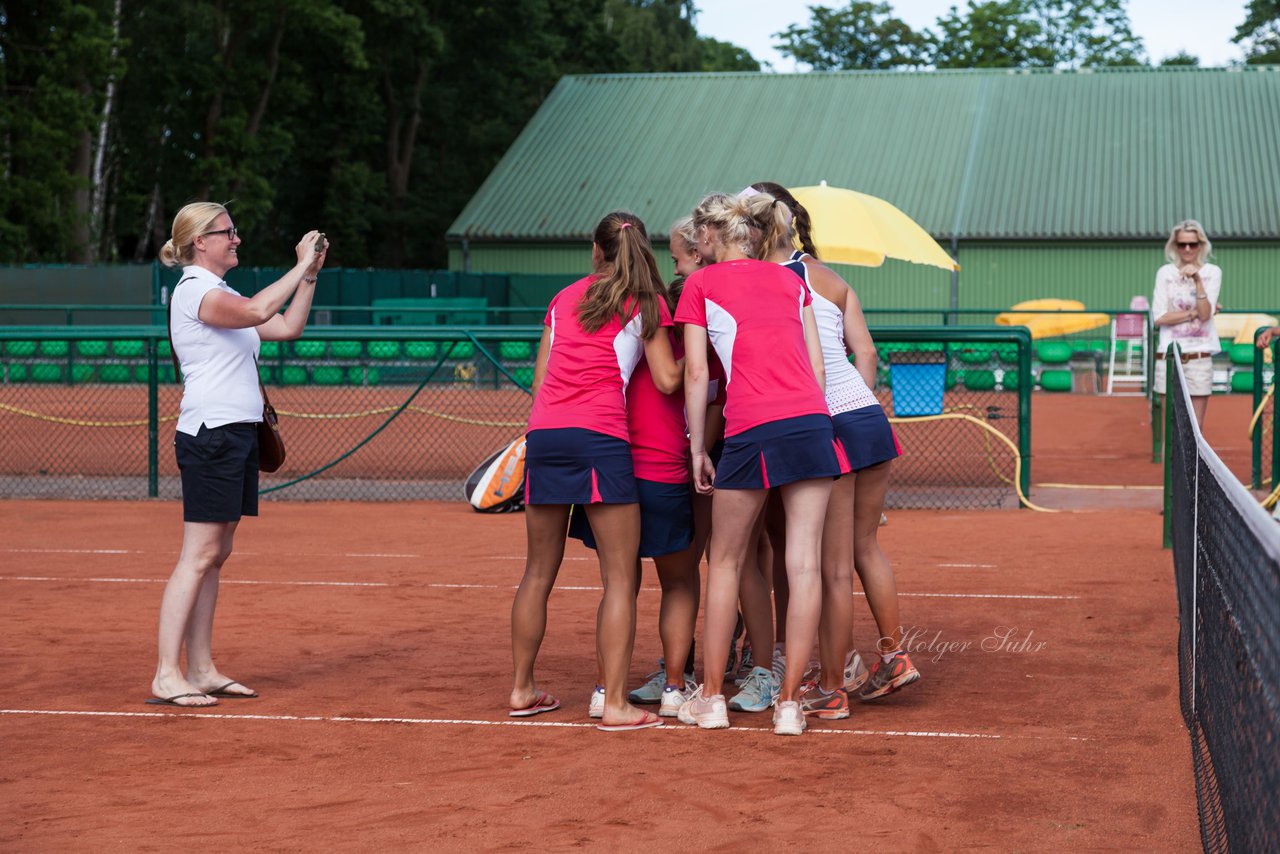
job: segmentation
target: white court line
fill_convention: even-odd
[[[139,555],[149,553],[143,550],[113,549],[67,549],[45,548],[0,548],[0,553],[31,554],[89,554],[112,555]],[[293,557],[312,557],[369,558],[422,559],[424,555],[405,553],[318,553],[288,552],[287,555]],[[280,552],[263,553],[254,551],[236,550],[235,554],[242,556],[282,556]],[[155,554],[173,554],[169,551],[155,552]],[[565,558],[569,559],[588,559],[586,558]]]
[[[997,568],[997,565],[991,564],[957,563],[942,563],[935,565],[940,568]]]
[[[597,724],[589,723],[521,720],[510,719],[488,720],[383,717],[315,716],[236,714],[218,714],[192,711],[172,712],[125,712],[19,709],[0,709],[1,715],[143,718],[189,718],[289,722],[370,723],[448,726],[499,726],[582,729],[594,729]],[[1006,740],[1015,739],[1087,741],[1088,737],[1072,736],[1032,736],[940,731],[883,731],[838,728],[834,729],[809,729],[812,734],[854,736]],[[697,732],[697,727],[681,725],[664,725],[653,729],[670,732]],[[741,732],[771,733],[771,728],[734,726],[729,730]]]
[[[386,587],[397,586],[390,583],[370,582],[286,581],[251,580],[235,579],[222,579],[219,584],[246,585],[324,586],[331,587]],[[34,581],[45,582],[78,581],[97,583],[138,583],[163,584],[169,580],[165,578],[82,578],[26,576],[0,576],[0,581]]]
[[[900,597],[923,598],[1022,600],[1078,600],[1080,596],[1039,594],[990,594],[903,592],[896,594]],[[411,583],[249,580],[237,579],[223,579],[219,583],[234,585],[263,585],[335,587],[410,587],[419,586]],[[98,577],[84,578],[28,576],[0,576],[0,581],[117,583],[164,584],[168,579],[163,578],[106,578]],[[420,586],[429,588],[455,589],[516,590],[519,585],[447,583],[428,583]],[[600,586],[558,585],[555,590],[599,592],[604,589]],[[657,590],[657,587],[642,587],[641,590]],[[856,592],[854,596],[865,596],[864,592]]]

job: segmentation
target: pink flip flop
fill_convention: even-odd
[[[561,706],[557,699],[543,691],[538,691],[534,702],[529,706],[519,709],[513,709],[509,711],[509,716],[516,717],[525,717],[555,710]]]
[[[663,720],[657,715],[650,712],[645,712],[643,717],[635,722],[627,724],[615,724],[611,725],[601,724],[596,725],[598,730],[606,732],[623,732],[655,727],[663,725]]]

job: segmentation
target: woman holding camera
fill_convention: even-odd
[[[158,641],[158,664],[147,703],[197,709],[218,704],[218,697],[249,698],[258,696],[252,689],[222,674],[214,664],[210,645],[221,567],[230,555],[240,517],[258,514],[258,457],[257,424],[262,420],[263,406],[256,363],[261,341],[295,340],[302,335],[312,303],[318,274],[329,247],[320,232],[309,231],[295,247],[297,262],[283,277],[251,298],[242,297],[222,280],[237,263],[241,240],[225,206],[201,201],[183,206],[174,219],[171,237],[162,248],[159,259],[168,267],[183,266],[183,273],[170,298],[169,328],[174,356],[180,363],[184,386],[174,445],[182,482],[184,529],[181,553],[162,597]],[[283,316],[279,311],[293,297]],[[185,645],[186,667],[181,664]]]

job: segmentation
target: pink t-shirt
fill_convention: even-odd
[[[577,308],[594,278],[590,275],[563,289],[551,301],[544,322],[550,331],[550,348],[545,376],[533,403],[527,429],[584,428],[629,441],[626,408],[626,389],[634,370],[644,353],[641,316],[637,311],[624,326],[615,316],[593,334],[588,334],[578,323]],[[662,326],[672,326],[671,315],[665,304],[658,299]]]
[[[635,478],[669,484],[687,483],[689,479],[689,448],[683,391],[665,395],[656,388],[646,359],[641,359],[632,376],[626,395],[628,422]],[[683,354],[683,346],[671,335],[674,358],[679,359]]]
[[[812,414],[829,414],[824,395],[816,379],[804,341],[802,309],[812,301],[808,289],[798,276],[778,265],[751,259],[716,263],[692,273],[686,281],[675,316],[677,322],[703,326],[723,366],[726,380],[725,436],[732,436],[765,423]]]

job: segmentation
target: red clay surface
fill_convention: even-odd
[[[922,681],[877,704],[857,704],[850,720],[816,724],[798,740],[774,737],[765,715],[731,714],[733,729],[706,733],[674,723],[633,734],[603,734],[591,727],[585,708],[595,672],[593,633],[599,578],[588,552],[570,545],[538,668],[540,686],[561,698],[563,709],[518,723],[507,717],[510,602],[524,562],[523,517],[477,515],[461,504],[266,503],[262,518],[246,520],[224,574],[216,637],[219,665],[263,694],[199,714],[143,706],[154,664],[154,632],[160,593],[180,543],[180,508],[173,502],[7,502],[0,503],[0,632],[6,653],[0,657],[0,851],[227,849],[310,850],[649,850],[666,844],[729,852],[829,845],[899,851],[1190,850],[1199,845],[1188,737],[1177,706],[1176,603],[1170,555],[1160,549],[1160,517],[1151,506],[1052,514],[1024,511],[894,511],[881,537],[898,573],[903,618]],[[1158,485],[1142,400],[1036,396],[1033,482]],[[657,657],[657,588],[650,571],[643,588],[632,680],[637,685]],[[1243,447],[1248,414],[1234,414],[1232,398],[1214,398],[1208,434]],[[858,647],[870,649],[874,632],[862,598],[856,601]]]

